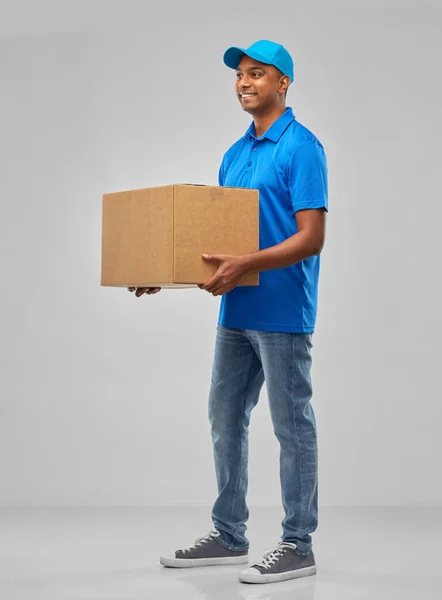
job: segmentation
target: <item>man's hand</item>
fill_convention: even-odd
[[[202,257],[208,262],[215,263],[219,263],[218,269],[211,279],[207,282],[198,286],[199,288],[207,291],[215,296],[222,295],[229,292],[242,282],[248,271],[244,256],[218,255],[209,255],[203,254]]]
[[[135,292],[136,297],[140,297],[144,294],[151,295],[157,293],[161,291],[161,287],[141,287],[137,288],[133,287],[127,287],[128,291],[132,292],[136,291]]]

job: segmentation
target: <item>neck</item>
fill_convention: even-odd
[[[270,107],[272,108],[262,114],[257,114],[253,115],[254,120],[255,132],[255,136],[259,137],[264,134],[277,119],[285,112],[287,107],[282,105],[283,106]]]

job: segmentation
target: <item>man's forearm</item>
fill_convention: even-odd
[[[311,256],[319,254],[321,250],[311,235],[304,231],[300,231],[277,245],[261,250],[243,256],[247,272],[252,272],[283,268],[299,262]]]

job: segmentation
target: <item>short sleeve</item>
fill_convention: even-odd
[[[292,205],[294,212],[303,209],[325,208],[328,212],[328,168],[324,149],[321,144],[313,140],[304,143],[296,149],[288,165],[288,184]]]

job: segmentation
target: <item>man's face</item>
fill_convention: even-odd
[[[282,76],[281,72],[272,65],[265,64],[255,60],[244,54],[236,70],[235,92],[244,110],[251,113],[259,113],[264,109],[274,105],[280,100],[282,89],[286,89],[290,77]]]

